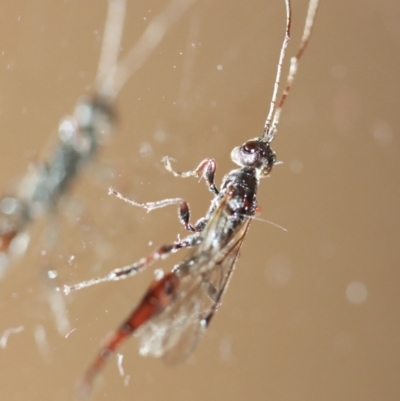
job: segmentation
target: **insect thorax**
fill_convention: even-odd
[[[259,172],[254,167],[242,167],[244,168],[233,170],[224,177],[221,193],[228,197],[228,204],[231,215],[242,216],[253,216],[257,206],[256,196],[259,180],[258,176]]]

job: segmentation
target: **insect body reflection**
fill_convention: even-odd
[[[5,274],[14,256],[22,256],[29,243],[28,229],[30,224],[43,216],[54,218],[62,197],[70,192],[71,187],[85,168],[95,157],[105,138],[112,133],[115,123],[114,102],[119,90],[114,86],[125,12],[125,0],[110,0],[94,90],[92,95],[79,98],[71,116],[63,118],[58,127],[58,138],[53,150],[47,161],[31,164],[18,186],[15,195],[0,197],[0,278]],[[40,265],[41,283],[57,329],[60,334],[65,335],[71,330],[64,298],[55,290],[57,273],[52,259],[58,239],[58,230],[54,230],[54,219],[49,219],[46,226],[45,237],[42,247]]]
[[[29,236],[24,232],[31,222],[42,216],[56,211],[60,198],[69,191],[71,186],[88,162],[92,160],[105,137],[109,135],[113,129],[115,118],[113,108],[113,103],[115,94],[113,86],[115,65],[117,61],[119,50],[119,44],[125,11],[125,3],[119,0],[115,0],[110,3],[108,20],[106,24],[107,32],[104,36],[103,49],[96,80],[96,92],[91,96],[86,96],[78,99],[72,115],[64,118],[60,123],[58,129],[58,141],[48,161],[32,164],[18,186],[15,196],[3,196],[0,200],[0,251],[3,255],[22,254],[28,244]],[[3,266],[0,266],[0,276],[8,265],[5,257]],[[110,38],[114,39],[113,47],[108,45]],[[105,72],[110,73],[108,77]]]
[[[192,248],[187,258],[175,266],[170,273],[162,274],[152,283],[139,304],[100,350],[97,357],[86,373],[79,387],[79,395],[87,395],[90,391],[94,380],[109,357],[128,336],[135,333],[140,339],[140,354],[161,357],[171,363],[177,363],[185,359],[192,353],[219,307],[234,269],[242,244],[251,222],[257,211],[257,202],[256,195],[260,179],[269,175],[276,161],[275,153],[270,146],[276,134],[281,110],[292,84],[297,68],[297,63],[308,42],[319,0],[311,0],[301,44],[297,55],[293,57],[285,88],[280,101],[275,108],[283,60],[290,35],[291,17],[291,9],[290,0],[286,0],[287,20],[285,36],[280,55],[276,80],[269,113],[261,137],[249,140],[232,151],[231,160],[240,167],[231,171],[223,179],[219,191],[214,182],[216,163],[214,159],[204,159],[195,170],[181,173],[173,170],[169,158],[164,159],[166,169],[177,177],[197,177],[204,178],[210,190],[215,196],[206,215],[194,224],[190,223],[190,210],[185,200],[178,198],[146,203],[139,203],[125,198],[115,190],[110,189],[110,193],[131,204],[144,208],[148,211],[174,204],[178,205],[180,221],[191,234],[185,238],[169,245],[164,245],[149,256],[131,265],[117,269],[105,276],[86,281],[70,286],[64,285],[64,294],[103,282],[120,280],[136,274],[156,261],[185,248]]]
[[[0,278],[8,265],[8,258],[12,253],[22,254],[27,246],[29,237],[24,235],[29,224],[37,218],[56,210],[60,198],[68,191],[78,175],[87,164],[94,157],[104,138],[113,130],[115,121],[114,105],[115,99],[129,78],[140,69],[152,54],[168,31],[190,7],[197,0],[171,0],[161,12],[152,19],[139,39],[121,60],[118,61],[127,0],[108,0],[108,12],[97,75],[94,94],[78,100],[72,116],[64,118],[59,126],[59,141],[49,161],[31,166],[19,185],[16,196],[3,196],[0,200]]]

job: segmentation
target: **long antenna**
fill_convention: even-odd
[[[290,0],[285,0],[286,10],[286,21],[285,36],[282,45],[279,58],[276,77],[274,85],[274,89],[270,105],[270,109],[267,118],[265,122],[263,134],[262,139],[264,140],[268,135],[270,131],[271,124],[272,118],[274,112],[280,81],[282,71],[282,67],[285,56],[286,50],[290,39],[291,19],[291,4]]]
[[[291,89],[298,67],[298,63],[304,52],[308,44],[310,36],[311,35],[315,17],[319,3],[319,0],[310,0],[302,38],[299,48],[295,56],[291,58],[289,71],[284,89],[281,98],[273,115],[272,124],[271,123],[272,113],[270,109],[264,128],[262,139],[267,141],[269,144],[273,140],[276,134],[282,108]],[[284,41],[281,51],[281,56],[279,60],[279,63],[283,62],[282,51],[284,55],[287,46]],[[288,14],[286,32],[290,31],[290,14]],[[282,65],[278,66],[277,82],[279,86],[280,71],[279,70]],[[273,100],[273,104],[271,100],[271,106],[276,102],[276,94],[274,89]],[[290,0],[286,0],[287,9],[290,13]]]
[[[129,52],[120,62],[116,69],[114,91],[117,95],[131,75],[135,73],[147,60],[157,47],[165,35],[172,27],[197,0],[171,0],[164,10],[153,19],[135,45]]]
[[[118,59],[126,9],[126,0],[108,0],[108,9],[105,32],[104,33],[99,65],[96,81],[96,92],[112,101],[116,97],[129,78],[143,66],[147,60],[159,45],[165,35],[172,27],[197,0],[171,0],[167,5],[150,23],[139,39],[122,60],[118,63]]]
[[[120,48],[126,10],[126,0],[108,0],[108,6],[107,15],[103,37],[100,59],[95,83],[96,89],[99,94],[108,97],[114,97],[114,84],[116,69]]]

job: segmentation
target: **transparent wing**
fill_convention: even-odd
[[[199,289],[201,288],[201,277],[195,277],[194,280],[187,280],[180,285],[179,291],[173,303],[169,306],[161,313],[153,318],[139,329],[137,333],[140,339],[140,354],[144,356],[162,357],[172,348],[177,347],[181,337],[184,332],[192,331],[192,335],[188,336],[186,348],[186,352],[190,353],[190,342],[194,343],[197,336],[195,332],[195,327],[196,323],[199,319],[196,310],[199,307],[198,300]],[[188,328],[193,324],[194,331]],[[182,348],[182,354],[186,353]],[[182,355],[182,360],[186,359]]]
[[[162,313],[146,325],[141,333],[141,342],[140,353],[155,356],[162,357],[170,364],[178,364],[186,360],[196,347],[202,333],[201,320],[201,308],[206,300],[201,289],[201,278],[198,277],[193,280],[186,280],[182,284],[177,297],[173,304]]]
[[[201,244],[186,260],[176,267],[175,271],[181,278],[178,295],[171,305],[162,313],[154,318],[143,326],[138,333],[140,337],[140,354],[161,357],[169,364],[177,364],[187,359],[195,349],[210,320],[218,308],[239,254],[240,248],[251,220],[247,218],[242,225],[238,226],[231,234],[228,244],[216,251],[216,247],[212,244],[205,247]],[[224,219],[224,207],[219,207],[210,221],[204,236],[208,237],[219,225]]]

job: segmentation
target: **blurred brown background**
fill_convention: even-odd
[[[116,357],[108,364],[94,393],[93,400],[309,400],[398,400],[400,396],[399,237],[400,211],[398,111],[400,58],[400,3],[394,0],[322,1],[313,36],[284,110],[274,148],[283,164],[276,167],[270,178],[262,180],[258,198],[263,211],[259,217],[287,228],[287,232],[263,221],[254,221],[223,305],[193,358],[183,367],[169,368],[159,361],[138,357],[134,339],[121,348],[123,376],[118,370]],[[197,3],[166,36],[155,54],[127,83],[117,101],[119,123],[114,137],[101,151],[95,164],[77,181],[60,215],[61,235],[53,259],[60,283],[71,283],[105,273],[147,255],[156,245],[175,241],[177,232],[183,234],[173,207],[147,214],[106,195],[110,184],[139,202],[181,196],[189,201],[195,219],[204,214],[212,197],[203,183],[175,178],[163,170],[160,161],[165,154],[177,159],[176,169],[191,169],[207,156],[218,160],[217,183],[233,166],[228,157],[232,148],[260,134],[268,109],[285,22],[283,0],[234,2],[205,0]],[[29,162],[50,156],[60,118],[72,112],[76,98],[91,91],[96,71],[106,9],[106,1],[2,1],[0,7],[0,188],[12,188],[12,181],[23,174]],[[0,335],[10,328],[19,328],[0,349],[0,395],[2,400],[56,401],[73,400],[73,385],[95,355],[99,342],[128,315],[153,277],[153,267],[143,274],[123,282],[105,284],[73,294],[66,300],[72,331],[66,339],[58,333],[40,279],[39,256],[42,233],[49,221],[42,220],[30,228],[34,239],[25,258],[15,263],[0,284]],[[134,44],[152,17],[164,7],[165,1],[140,1],[128,5],[123,42],[124,53]],[[293,3],[293,33],[288,56],[297,51],[308,2],[298,0]],[[182,255],[157,266],[167,271]]]

